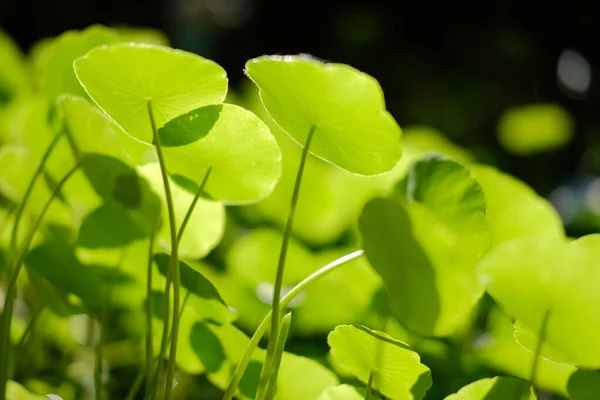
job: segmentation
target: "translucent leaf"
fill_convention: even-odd
[[[568,390],[569,398],[573,400],[596,400],[600,391],[600,372],[587,370],[578,370],[571,375],[568,384]]]
[[[135,223],[125,208],[113,203],[106,203],[94,210],[84,218],[80,226],[77,245],[88,248],[101,248],[122,247],[134,241],[148,236],[146,232]]]
[[[201,258],[207,255],[220,241],[223,235],[225,223],[225,208],[221,203],[200,198],[195,207],[179,244],[179,255],[183,258]],[[168,221],[168,214],[162,177],[158,163],[151,163],[138,168],[139,173],[146,178],[155,192],[160,194],[163,202],[162,213],[162,221]],[[180,227],[193,199],[193,195],[171,182],[170,186],[175,212],[177,230]],[[170,229],[168,223],[163,223],[157,236],[165,250],[170,251]]]
[[[217,372],[222,366],[226,359],[225,351],[219,339],[209,328],[206,324],[198,322],[193,326],[190,335],[190,339],[192,348],[201,361],[205,368],[207,373]]]
[[[225,72],[218,64],[193,54],[161,46],[131,43],[114,45],[93,50],[75,61],[74,67],[78,79],[89,95],[108,115],[128,133],[142,142],[151,143],[153,135],[148,114],[147,103],[151,101],[158,129],[168,121],[185,113],[209,104],[222,102],[225,97],[227,89],[227,80]]]
[[[574,310],[588,310],[600,307],[600,294],[597,289],[600,282],[600,271],[597,267],[598,253],[600,246],[600,235],[589,235],[570,242],[563,240],[532,237],[509,242],[495,249],[482,263],[479,271],[482,281],[487,282],[487,290],[509,315],[514,318],[534,332],[539,332],[546,312],[550,313],[548,318],[545,335],[545,341],[560,354],[570,360],[570,364],[583,367],[596,368],[600,367],[600,348],[595,333],[600,327],[600,317],[594,313],[574,312]]]
[[[553,239],[564,237],[564,230],[560,216],[550,203],[545,199],[539,196],[530,188],[522,182],[512,176],[505,174],[490,166],[476,165],[469,167],[483,189],[486,199],[486,214],[489,226],[492,249],[503,243],[519,237],[538,236]]]
[[[351,374],[366,384],[372,371],[376,374],[373,388],[380,391],[383,395],[393,400],[416,399],[422,399],[432,383],[430,370],[425,365],[421,364],[419,355],[402,342],[396,340],[382,332],[374,331],[361,326],[341,325],[328,335],[328,343],[331,349],[331,355],[334,365],[346,374]],[[376,356],[380,350],[380,359]]]
[[[72,94],[85,96],[85,92],[79,83],[73,70],[73,63],[75,59],[84,55],[89,51],[99,46],[118,43],[121,40],[115,31],[100,25],[93,25],[81,31],[71,30],[66,32],[55,38],[45,51],[40,63],[38,73],[40,77],[42,87],[48,98],[53,101],[59,96],[63,94]]]
[[[169,46],[169,41],[164,33],[156,29],[140,27],[122,26],[114,27],[123,41],[164,46]]]
[[[498,126],[498,137],[502,146],[510,152],[519,155],[526,155],[554,150],[563,146],[570,141],[574,133],[574,125],[573,118],[566,109],[556,104],[533,104],[513,108],[508,110],[501,116]]]
[[[479,380],[468,385],[460,389],[457,393],[446,397],[445,400],[496,400],[519,399],[524,398],[525,393],[530,392],[529,399],[534,400],[537,398],[534,393],[530,388],[530,384],[528,381],[510,377],[494,377]]]
[[[360,400],[364,399],[364,396],[361,396],[352,386],[345,384],[340,385],[326,389],[316,400]]]
[[[180,175],[192,181],[199,186],[202,182],[208,168],[213,167],[205,191],[214,199],[235,204],[257,201],[270,194],[281,174],[281,154],[276,141],[265,124],[252,113],[240,107],[226,104],[207,106],[194,110],[171,121],[158,131],[162,140],[166,140],[166,146],[175,146],[164,148],[165,159],[169,173]]]
[[[481,188],[466,168],[455,162],[434,157],[427,157],[415,164],[397,188],[397,199],[378,198],[370,201],[364,208],[359,220],[365,253],[370,263],[379,274],[388,290],[391,302],[391,310],[403,325],[412,331],[425,336],[445,336],[451,334],[467,317],[484,292],[484,287],[477,279],[475,271],[478,264],[489,248],[489,236],[485,213],[485,202]]]
[[[280,369],[278,374],[277,387],[275,398],[277,400],[294,400],[315,399],[327,388],[335,386],[339,384],[339,379],[334,373],[317,362],[309,358],[296,355],[285,351],[282,357]]]
[[[27,389],[17,382],[10,380],[7,383],[7,399],[12,400],[45,400],[49,399],[46,396],[38,395],[31,393]]]
[[[313,154],[341,168],[360,175],[374,175],[383,173],[392,169],[401,157],[400,129],[391,115],[386,111],[382,90],[374,78],[347,65],[330,63],[326,64],[308,56],[263,56],[246,62],[246,73],[260,89],[260,96],[268,112],[283,130],[287,132],[295,141],[304,146],[310,130],[314,126],[314,135],[310,148]]]

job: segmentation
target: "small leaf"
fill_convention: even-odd
[[[396,199],[377,198],[366,204],[360,217],[359,224],[366,256],[372,266],[379,274],[388,290],[392,312],[406,328],[421,335],[430,336],[446,336],[452,333],[468,316],[484,292],[484,287],[477,279],[475,272],[478,264],[489,248],[489,236],[485,213],[485,202],[481,188],[466,168],[455,162],[434,157],[427,157],[416,163],[409,172],[408,176],[397,185]]]
[[[182,176],[199,186],[203,180],[208,168],[212,166],[212,171],[204,190],[214,199],[231,204],[239,204],[257,201],[270,194],[281,174],[281,153],[276,141],[265,124],[254,114],[240,107],[226,104],[203,107],[192,111],[166,124],[160,131],[168,140],[169,144],[176,147],[165,147],[163,150],[169,173]],[[182,134],[182,123],[193,122],[185,128],[187,133]],[[203,138],[187,145],[181,145],[203,136]],[[200,128],[194,125],[194,121],[199,121]],[[173,139],[173,135],[177,135],[177,140]]]
[[[167,122],[185,113],[206,105],[223,102],[227,89],[227,80],[225,72],[219,65],[194,54],[157,45],[127,43],[108,46],[95,49],[75,61],[74,66],[77,78],[88,94],[108,115],[130,135],[144,143],[152,143],[153,134],[148,114],[147,103],[151,101],[158,129]]]
[[[372,370],[376,372],[377,378],[373,387],[387,397],[394,400],[415,399],[422,399],[432,383],[430,370],[425,365],[421,364],[419,355],[402,342],[396,340],[383,332],[373,331],[361,326],[341,325],[328,335],[328,341],[331,351],[331,356],[335,366],[344,372],[353,375],[366,384]],[[377,356],[378,347],[381,352],[380,361]]]
[[[326,389],[318,398],[317,400],[360,400],[364,399],[364,396],[361,396],[352,386],[345,384],[340,385]]]
[[[534,400],[537,398],[532,390],[528,381],[510,377],[495,377],[482,379],[472,383],[460,389],[457,393],[446,397],[445,400],[496,400],[521,399],[526,392],[530,391],[529,399]]]
[[[250,60],[246,64],[246,73],[260,89],[261,99],[267,110],[280,127],[303,147],[309,133],[314,126],[314,135],[310,148],[311,153],[341,168],[360,175],[375,175],[390,171],[401,157],[401,130],[391,115],[386,111],[382,90],[374,78],[347,65],[331,63],[327,64],[307,56],[264,56]]]
[[[600,391],[600,371],[580,370],[576,370],[571,376],[568,383],[568,390],[569,398],[573,400],[596,400]]]
[[[215,300],[226,306],[226,304],[213,284],[199,272],[180,260],[179,262],[181,282],[183,286],[201,298],[209,300]],[[163,276],[166,276],[170,256],[164,253],[154,254],[154,261],[157,265],[160,272]]]
[[[517,107],[508,110],[501,116],[498,126],[498,138],[502,146],[510,152],[519,155],[527,155],[554,150],[563,146],[570,141],[574,133],[574,125],[573,118],[566,109],[556,104],[534,104],[525,106]]]
[[[205,368],[207,373],[217,372],[225,361],[226,357],[223,347],[219,339],[204,323],[198,322],[192,328],[190,335],[190,339],[192,348],[201,361]]]
[[[23,90],[27,90],[29,85],[26,69],[25,58],[22,54],[18,46],[4,31],[0,30],[0,58],[2,61],[0,68],[0,105],[7,103],[19,92]]]

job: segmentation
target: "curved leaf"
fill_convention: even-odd
[[[377,175],[391,170],[401,157],[400,137],[402,132],[393,117],[386,111],[382,90],[374,78],[347,65],[321,62],[313,58],[302,56],[265,56],[249,60],[246,64],[246,73],[260,89],[261,99],[267,110],[280,127],[290,135],[295,141],[304,146],[309,133],[314,127],[314,135],[310,148],[311,153],[341,168],[360,175]]]
[[[372,371],[377,375],[373,387],[387,397],[394,400],[415,399],[422,399],[432,383],[430,369],[421,363],[419,355],[402,342],[396,340],[382,332],[374,331],[361,326],[341,325],[329,334],[328,341],[331,351],[332,360],[335,366],[346,374],[351,374],[366,384]],[[380,356],[378,361],[378,351]]]
[[[0,30],[0,58],[2,62],[0,65],[0,105],[6,103],[14,97],[19,91],[27,89],[29,85],[25,63],[25,59],[17,45],[4,31]]]
[[[276,141],[265,124],[252,113],[240,107],[227,104],[207,106],[194,110],[171,121],[158,131],[169,147],[163,149],[165,159],[169,173],[185,177],[199,186],[203,180],[208,168],[213,167],[204,191],[214,199],[234,204],[246,203],[259,200],[270,194],[281,174],[281,153]]]
[[[227,92],[227,80],[225,72],[218,64],[191,53],[155,45],[129,43],[109,46],[95,49],[75,61],[74,65],[77,78],[91,98],[119,125],[129,134],[142,142],[151,143],[153,134],[148,114],[147,103],[151,101],[158,129],[172,119],[190,111],[209,104],[222,102]]]
[[[352,386],[345,384],[340,385],[326,389],[316,400],[362,400],[364,397],[359,394]]]
[[[573,400],[595,400],[600,392],[600,372],[587,370],[578,370],[571,375],[568,384],[568,390],[569,398]]]
[[[453,332],[468,315],[485,291],[475,273],[476,267],[489,247],[489,236],[485,213],[485,202],[481,188],[466,168],[455,162],[434,157],[427,157],[416,163],[409,172],[408,176],[397,186],[397,200],[379,198],[370,201],[364,208],[359,220],[359,224],[366,256],[373,267],[380,275],[389,293],[391,310],[403,325],[412,331],[427,336],[446,336]]]

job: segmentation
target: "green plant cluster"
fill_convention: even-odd
[[[575,240],[566,237],[559,216],[549,203],[520,181],[476,160],[473,155],[426,126],[400,128],[387,109],[377,80],[347,65],[322,62],[308,56],[263,56],[248,61],[244,69],[251,81],[239,93],[229,93],[226,71],[213,61],[170,47],[163,35],[153,31],[94,26],[40,41],[25,58],[6,35],[0,35],[0,252],[3,306],[0,334],[0,400],[61,399],[264,399],[295,400],[414,399],[481,400],[534,399],[541,391],[580,400],[600,398],[599,377],[600,285],[600,236],[591,235]],[[502,127],[507,144],[514,143],[514,129],[533,123],[520,113]],[[565,140],[560,127],[552,145]],[[524,150],[541,147],[533,138]]]

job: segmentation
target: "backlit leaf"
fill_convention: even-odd
[[[364,396],[361,396],[352,386],[345,384],[340,385],[326,389],[318,398],[317,400],[360,400],[364,399]]]
[[[528,399],[533,400],[537,398],[531,389],[528,381],[510,377],[495,377],[482,379],[472,383],[460,389],[457,393],[446,397],[445,400],[497,400],[520,399],[524,398],[525,393],[530,392]]]
[[[75,61],[74,65],[77,78],[91,98],[118,124],[128,133],[142,142],[151,143],[153,134],[148,113],[147,104],[151,102],[158,129],[167,122],[185,113],[206,105],[223,102],[227,89],[227,80],[225,72],[219,65],[194,54],[161,46],[129,43],[109,46],[95,49]]]
[[[386,110],[382,90],[374,78],[347,65],[321,62],[310,56],[263,56],[246,62],[246,73],[260,89],[260,96],[267,110],[280,127],[303,147],[310,130],[314,126],[314,135],[310,148],[311,153],[341,168],[360,175],[377,175],[391,170],[398,161],[401,154],[400,138],[401,131],[394,119]]]

